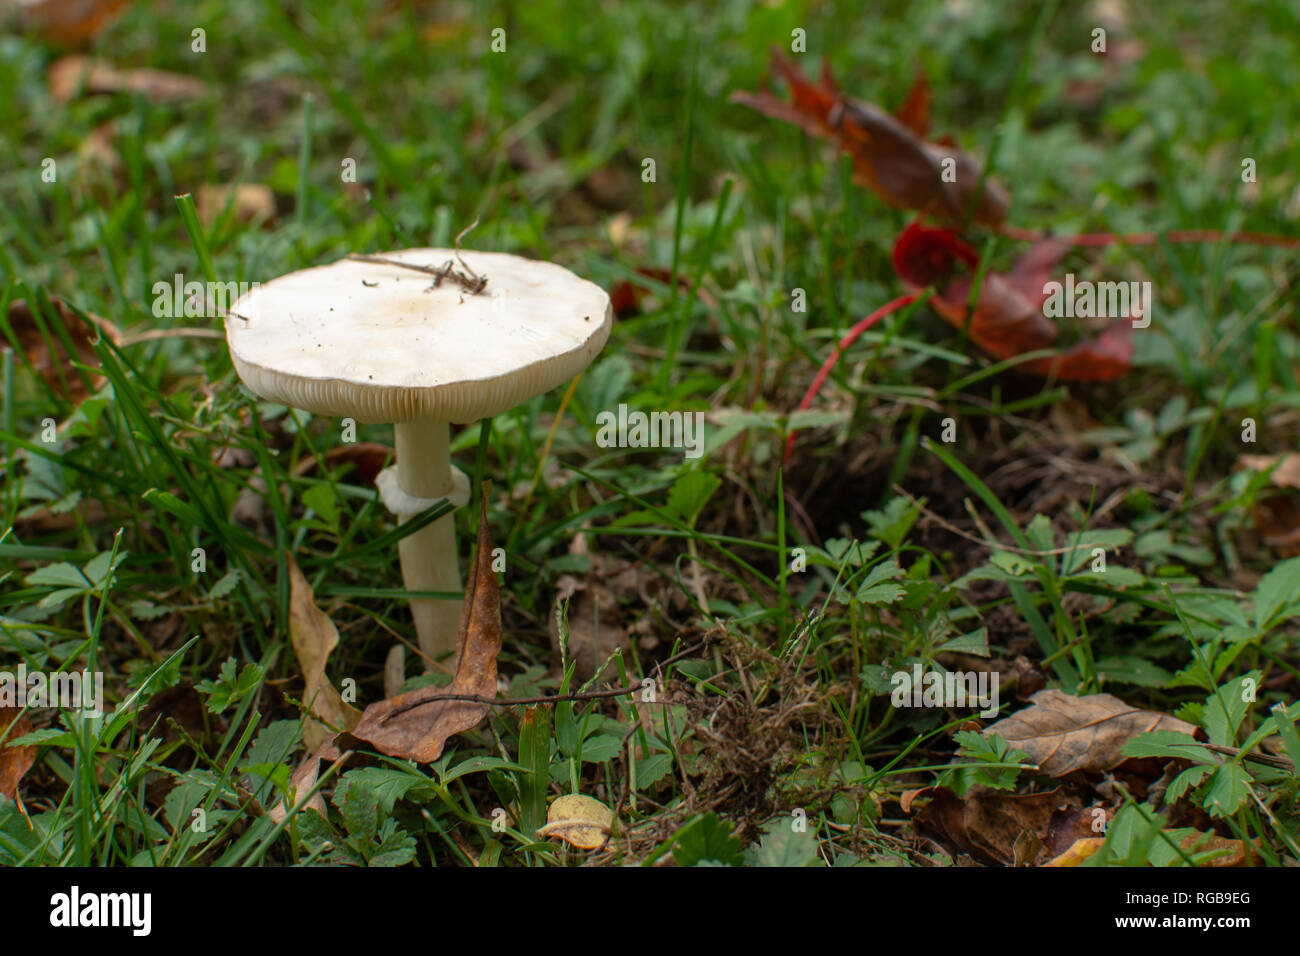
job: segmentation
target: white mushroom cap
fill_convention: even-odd
[[[288,274],[252,289],[232,305],[225,320],[229,350],[239,377],[258,396],[318,414],[352,417],[363,423],[444,422],[466,424],[506,411],[573,378],[593,360],[607,340],[613,320],[609,297],[602,289],[559,266],[502,253],[462,251],[463,263],[488,282],[481,294],[470,294],[449,278],[433,289],[434,277],[401,266],[348,259]],[[458,271],[464,271],[453,249],[411,249],[381,254],[385,258],[438,269],[450,259]]]

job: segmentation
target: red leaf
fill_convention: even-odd
[[[902,106],[896,111],[895,116],[901,123],[921,138],[928,136],[930,116],[931,92],[924,71],[918,67],[917,74]]]
[[[985,180],[980,165],[962,150],[924,139],[924,131],[928,124],[929,93],[923,77],[919,77],[897,118],[879,107],[842,95],[825,65],[820,83],[811,83],[784,55],[773,49],[771,67],[790,86],[791,102],[786,102],[767,92],[733,92],[731,99],[769,116],[796,124],[810,134],[830,139],[852,156],[855,179],[875,192],[887,203],[901,208],[925,211],[952,221],[964,221],[979,191],[973,220],[987,224],[1002,223],[1009,200],[1004,190],[992,180]]]
[[[967,325],[971,341],[996,359],[1003,360],[1051,347],[1059,330],[1042,314],[1042,305],[1046,297],[1043,288],[1064,253],[1068,243],[1054,239],[1039,239],[1007,273],[986,272],[972,316],[968,316],[974,267],[979,255],[951,229],[928,228],[915,221],[903,231],[893,249],[893,265],[906,286],[914,293],[931,284],[938,289],[930,301],[937,312],[958,329]],[[1129,371],[1134,350],[1130,335],[1131,323],[1125,318],[1092,341],[1082,342],[1059,355],[1032,360],[1017,367],[1025,372],[1070,381],[1109,381]]]

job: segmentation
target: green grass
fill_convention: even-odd
[[[884,320],[847,351],[806,418],[789,417],[824,358],[855,321],[901,293],[888,253],[910,216],[851,183],[844,160],[797,130],[726,101],[765,77],[768,48],[807,30],[806,72],[826,54],[847,93],[893,108],[923,66],[934,89],[934,128],[983,159],[1013,196],[1009,223],[1063,233],[1221,228],[1295,235],[1300,158],[1294,86],[1300,77],[1296,14],[1281,3],[1127,6],[1143,55],[1117,72],[1087,52],[1093,21],[1080,6],[1024,3],[624,4],[588,18],[549,0],[468,8],[373,2],[292,5],[235,0],[185,10],[134,5],[91,52],[205,79],[210,96],[173,104],[121,94],[52,102],[43,72],[59,52],[33,36],[0,35],[0,330],[6,338],[0,423],[0,666],[104,670],[110,715],[34,712],[36,759],[21,788],[29,818],[0,798],[0,864],[191,865],[325,864],[520,865],[678,862],[948,864],[947,855],[917,848],[897,799],[930,784],[1044,788],[1019,757],[953,738],[966,714],[889,707],[890,672],[1028,655],[1067,693],[1104,693],[1205,726],[1210,743],[1234,749],[1267,736],[1297,760],[1294,573],[1252,526],[1252,509],[1273,492],[1236,466],[1239,455],[1293,451],[1299,439],[1294,253],[1227,243],[1074,250],[1065,266],[1090,277],[1151,278],[1157,319],[1137,340],[1137,370],[1113,385],[1080,387],[1028,379],[987,358],[924,305]],[[220,319],[154,316],[155,282],[263,280],[351,253],[447,244],[477,217],[466,246],[551,259],[608,288],[646,268],[666,271],[578,383],[549,442],[564,388],[452,436],[459,465],[493,482],[487,510],[494,541],[504,547],[505,696],[565,693],[584,684],[550,647],[559,577],[612,588],[633,644],[591,689],[659,680],[659,696],[497,710],[430,767],[382,757],[330,769],[318,782],[331,819],[304,810],[278,821],[265,812],[302,758],[301,678],[289,641],[287,555],[292,553],[342,636],[328,676],[356,683],[358,707],[381,698],[387,649],[414,639],[394,550],[420,521],[397,527],[370,486],[325,457],[342,444],[341,423],[256,399],[240,385],[220,337]],[[1220,835],[1255,841],[1268,864],[1296,863],[1296,773],[1197,748],[1183,805],[1205,809]],[[117,323],[126,337],[46,383],[4,318],[16,298],[35,303],[45,342],[70,334],[50,298]],[[596,415],[619,405],[708,413],[705,455],[596,447]],[[1101,863],[1189,863],[1185,813],[1121,799]],[[619,838],[594,857],[535,837],[551,797],[571,791],[618,807]],[[227,214],[205,225],[188,193],[232,181],[269,184],[278,214],[262,228]],[[78,152],[94,129],[111,130],[119,165],[109,170]],[[1251,677],[1259,691],[1252,705],[1215,716],[1213,704]],[[253,480],[261,481],[260,523],[231,514]],[[707,635],[709,648],[658,673],[656,663]],[[791,843],[780,823],[803,811],[811,838]],[[991,268],[1004,268],[1022,248],[997,238]],[[393,444],[389,426],[359,426],[356,440]],[[207,53],[189,52],[193,27],[207,29]],[[1105,81],[1099,100],[1080,102],[1081,84]],[[1094,546],[1105,549],[1109,578],[1091,571]],[[477,519],[467,507],[455,517],[464,542]],[[1256,160],[1259,183],[1242,185],[1242,158]],[[490,53],[492,28],[506,28],[507,52]],[[1242,419],[1258,422],[1258,443],[1242,444]],[[797,427],[794,460],[780,468],[787,434]],[[426,681],[408,652],[408,687]],[[748,764],[745,741],[771,742]],[[74,403],[71,378],[93,387]],[[958,441],[938,440],[951,415]]]

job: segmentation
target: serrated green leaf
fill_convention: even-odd
[[[1204,798],[1204,806],[1214,816],[1222,818],[1231,816],[1237,812],[1249,795],[1251,779],[1245,769],[1238,764],[1229,762],[1220,766],[1209,783]]]
[[[1300,556],[1283,562],[1261,577],[1256,589],[1255,598],[1256,615],[1255,620],[1256,628],[1262,632],[1277,623],[1284,616],[1291,616],[1300,598]]]
[[[676,834],[672,854],[679,866],[686,867],[705,864],[711,862],[716,865],[731,866],[741,866],[744,861],[739,839],[732,835],[730,825],[720,819],[711,811],[686,824]]]
[[[748,865],[759,867],[799,868],[822,864],[817,855],[817,842],[814,833],[806,829],[806,820],[802,832],[795,831],[795,819],[779,819],[770,824],[759,844],[746,854]]]

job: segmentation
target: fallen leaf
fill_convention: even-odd
[[[105,60],[78,55],[59,58],[47,70],[47,81],[52,98],[58,103],[66,103],[83,94],[110,94],[122,92],[141,95],[150,102],[166,102],[200,98],[207,93],[207,85],[198,78],[168,71],[146,68],[122,70]]]
[[[439,758],[448,738],[476,726],[492,708],[488,701],[496,696],[497,660],[502,644],[499,586],[492,564],[492,542],[486,514],[486,496],[482,495],[476,559],[467,582],[460,623],[456,671],[452,683],[445,687],[428,686],[369,705],[350,735],[367,742],[385,754],[426,764]],[[445,695],[479,697],[485,700],[465,701],[445,699]]]
[[[90,374],[89,388],[78,369],[73,367],[73,361],[98,368],[98,359],[92,343],[98,333],[117,343],[121,340],[119,329],[107,320],[88,313],[89,325],[59,298],[51,297],[50,302],[77,353],[70,360],[61,336],[50,325],[51,317],[42,313],[39,324],[27,300],[16,300],[11,303],[8,314],[8,322],[20,348],[36,373],[59,395],[75,404],[83,400],[104,382],[101,376]]]
[[[1280,557],[1287,558],[1300,555],[1300,510],[1296,506],[1296,496],[1287,493],[1277,494],[1261,493],[1251,505],[1251,518],[1255,528],[1263,537],[1264,543],[1274,549]],[[1300,454],[1289,453],[1281,455],[1240,455],[1237,464],[1250,471],[1263,472],[1273,468],[1268,480],[1273,488],[1291,490],[1300,488]]]
[[[267,811],[268,815],[274,823],[279,823],[286,817],[301,795],[306,793],[314,787],[319,776],[322,754],[318,749],[303,760],[290,776],[287,799],[272,804]],[[322,795],[318,790],[304,805],[304,809],[313,809],[324,818],[328,819],[328,810]]]
[[[37,748],[30,746],[15,746],[12,742],[34,731],[29,719],[20,707],[0,707],[0,795],[12,801],[16,801],[20,781],[34,763]]]
[[[1257,850],[1252,847],[1248,856],[1246,844],[1241,840],[1226,838],[1213,833],[1191,833],[1181,843],[1182,849],[1190,854],[1202,854],[1216,852],[1220,854],[1200,864],[1203,868],[1232,868],[1258,865],[1261,861]]]
[[[1047,838],[1053,813],[1068,803],[1061,789],[1041,793],[1017,794],[976,786],[961,798],[947,788],[937,787],[913,793],[908,801],[909,810],[922,795],[931,798],[913,817],[919,826],[942,837],[982,862],[997,865],[1013,865],[1017,863],[1017,850],[1027,843],[1037,849]]]
[[[1057,689],[1048,689],[1035,694],[1028,707],[987,727],[985,734],[999,734],[1012,748],[1024,751],[1043,773],[1056,777],[1077,771],[1104,772],[1112,769],[1127,759],[1121,751],[1127,741],[1147,731],[1164,730],[1193,734],[1197,730],[1192,724],[1164,714],[1138,709],[1109,694],[1096,694],[1080,697],[1068,695]]]
[[[17,11],[20,29],[36,32],[42,39],[64,46],[75,47],[87,46],[112,22],[118,17],[126,6],[127,0],[6,0],[1,6],[6,13]]]
[[[855,180],[869,188],[892,206],[930,213],[954,222],[964,222],[979,189],[979,200],[972,218],[977,222],[993,225],[1004,220],[1009,200],[1005,191],[993,179],[984,179],[982,168],[970,155],[950,144],[926,141],[930,94],[922,76],[914,86],[897,118],[877,106],[842,95],[825,64],[820,84],[811,83],[790,60],[773,48],[771,70],[789,84],[792,100],[788,102],[766,92],[737,91],[730,99],[766,115],[798,125],[807,132],[833,141],[851,155]]]
[[[373,485],[377,476],[392,459],[393,451],[388,445],[372,442],[357,442],[338,445],[324,453],[324,461],[331,473],[344,466],[352,465],[352,472],[349,476],[350,483],[364,487]],[[308,455],[299,460],[294,474],[301,477],[313,473],[317,467],[317,460],[315,456]]]
[[[1105,842],[1105,837],[1085,837],[1077,840],[1065,851],[1058,856],[1042,864],[1046,867],[1072,867],[1077,866],[1098,851]]]
[[[312,752],[334,731],[325,725],[347,730],[355,726],[360,717],[360,712],[345,702],[326,676],[325,669],[329,656],[339,643],[338,632],[330,618],[315,605],[313,592],[291,555],[286,554],[290,586],[289,628],[293,647],[305,680],[303,702],[319,720],[308,719],[304,729],[304,745]]]
[[[1284,455],[1240,455],[1237,462],[1251,471],[1266,471],[1276,464],[1277,466],[1270,476],[1270,482],[1278,487],[1300,489],[1300,453],[1288,453]]]
[[[1258,498],[1251,509],[1252,524],[1263,536],[1264,542],[1276,551],[1279,557],[1286,558],[1300,556],[1300,511],[1290,498],[1282,496]]]
[[[573,846],[582,849],[599,849],[607,843],[613,824],[613,813],[608,807],[593,798],[579,794],[571,794],[557,798],[550,806],[547,816],[547,824],[536,831],[539,837],[558,837]]]
[[[897,239],[892,255],[895,271],[914,295],[932,284],[937,290],[928,303],[952,326],[967,329],[971,341],[997,360],[1005,360],[1033,351],[1051,348],[1059,332],[1055,324],[1042,313],[1047,294],[1042,290],[1068,246],[1062,240],[1038,239],[1007,273],[985,272],[973,312],[969,308],[974,270],[980,260],[977,252],[951,229],[926,227],[918,221],[909,225]],[[1110,381],[1130,371],[1134,348],[1131,338],[1132,318],[1130,314],[1102,332],[1095,340],[1084,341],[1057,355],[1017,364],[1018,371],[1069,381]]]
[[[901,808],[904,813],[910,814],[913,803],[919,798],[926,795],[931,788],[927,787],[908,789],[902,793],[899,800]]]
[[[202,184],[197,188],[195,198],[198,216],[203,225],[210,227],[221,219],[229,206],[235,223],[241,224],[270,223],[276,216],[276,207],[274,194],[270,187],[259,183],[243,183],[236,185],[224,185]]]

